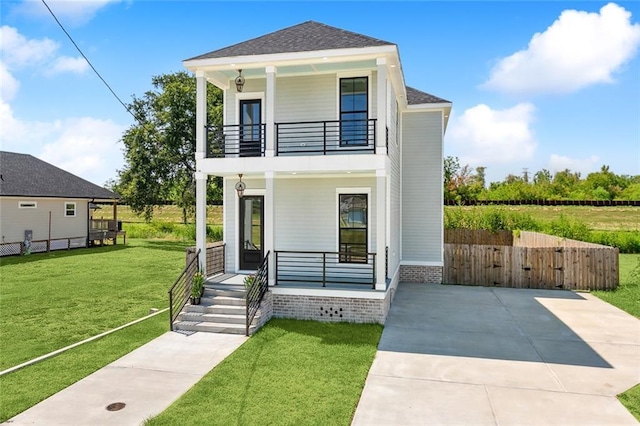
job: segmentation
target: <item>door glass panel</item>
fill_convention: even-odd
[[[262,151],[261,100],[240,100],[240,156],[260,156]]]
[[[357,78],[345,78],[340,80],[340,105],[341,137],[340,142],[341,146],[364,145],[368,145],[368,131],[367,127],[368,111],[368,77],[359,77]]]
[[[263,257],[263,196],[245,196],[240,201],[240,269],[258,269]]]

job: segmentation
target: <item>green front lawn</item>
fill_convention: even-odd
[[[0,340],[2,347],[0,354],[0,371],[106,331],[147,315],[150,308],[163,308],[168,306],[167,291],[185,265],[185,242],[128,240],[126,245],[110,246],[0,258]]]
[[[209,373],[182,397],[164,412],[146,423],[151,426],[184,424],[187,418],[189,424],[226,425],[283,424],[301,425],[312,424],[338,424],[349,425],[357,405],[382,332],[382,326],[373,324],[324,323],[309,321],[272,319],[267,325]]]

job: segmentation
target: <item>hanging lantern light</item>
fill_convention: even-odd
[[[242,92],[245,81],[245,78],[241,75],[242,71],[240,68],[238,71],[239,75],[235,78],[235,83],[237,91],[238,92]]]
[[[239,198],[242,198],[244,193],[245,187],[246,189],[246,185],[242,180],[242,174],[239,174],[239,181],[236,183],[235,188],[237,192]]]

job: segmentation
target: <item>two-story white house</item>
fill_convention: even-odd
[[[206,177],[221,176],[224,182],[224,222],[225,268],[228,275],[253,273],[263,261],[267,262],[269,290],[274,316],[313,319],[383,323],[398,282],[441,282],[443,263],[443,141],[452,102],[406,86],[397,44],[310,21],[185,60],[183,65],[195,74],[197,81],[196,181],[197,185],[197,248],[201,249],[201,264],[204,268],[206,243]],[[206,92],[210,84],[224,90],[224,125],[220,128],[207,127]]]

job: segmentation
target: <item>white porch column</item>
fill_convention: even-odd
[[[200,159],[205,157],[206,149],[206,136],[207,110],[206,106],[207,92],[207,83],[204,71],[198,70],[196,73],[196,147],[196,160]],[[196,167],[196,171],[201,168]]]
[[[387,178],[385,170],[377,170],[376,173],[376,266],[376,290],[386,290],[386,261],[385,257],[386,247],[386,214],[387,210],[386,205],[387,201],[386,192],[387,187],[386,182]]]
[[[377,94],[376,115],[377,119],[376,126],[376,153],[386,155],[386,128],[387,124],[386,121],[387,115],[386,111],[387,105],[387,63],[386,58],[376,58],[377,70]]]
[[[207,83],[205,74],[203,70],[197,70],[196,75],[196,147],[195,151],[196,169],[195,175],[196,187],[196,249],[201,251],[199,258],[199,264],[204,275],[206,276],[206,218],[207,214],[206,210],[207,200],[206,194],[207,174],[200,171],[202,166],[200,164],[206,156],[206,136],[207,110],[206,106],[207,92]]]
[[[266,66],[266,91],[265,98],[266,106],[265,104],[266,112],[266,124],[265,122],[266,130],[266,147],[265,157],[273,157],[275,154],[275,101],[276,79],[276,67],[272,66]]]
[[[195,172],[196,188],[196,250],[200,250],[199,263],[202,271],[205,277],[207,273],[206,256],[206,242],[207,196],[206,192],[207,178],[207,174],[202,172]]]
[[[269,286],[275,285],[275,236],[274,221],[275,215],[274,190],[275,183],[274,172],[265,172],[265,195],[264,200],[265,204],[264,233],[265,245],[264,252],[266,253],[270,251],[269,264],[269,274],[268,278]]]

